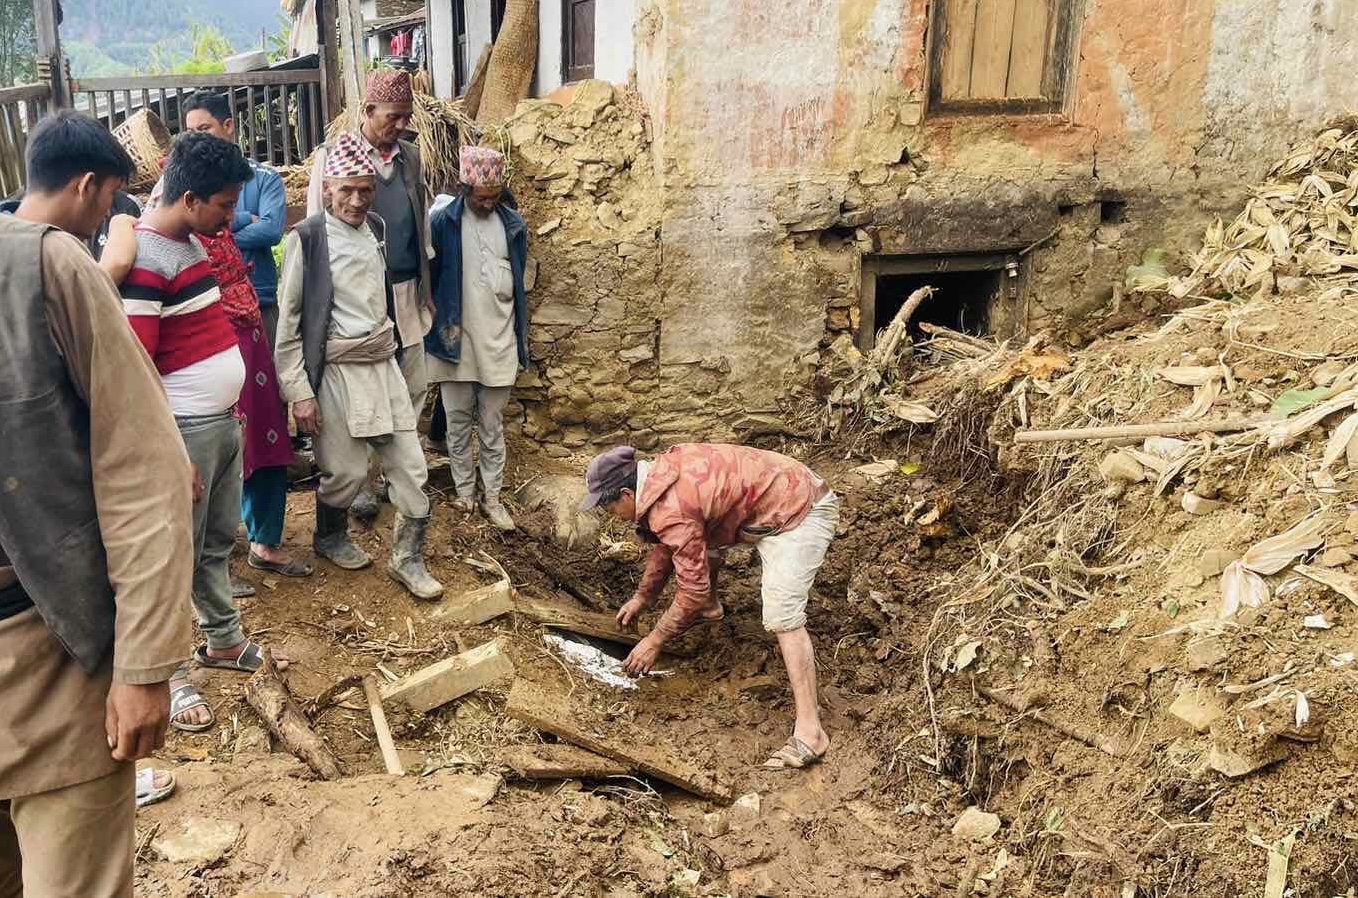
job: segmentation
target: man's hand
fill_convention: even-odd
[[[643,676],[652,670],[661,651],[662,643],[655,635],[651,634],[641,640],[633,649],[623,664],[624,670],[631,675],[637,677]]]
[[[255,224],[259,223],[260,217],[255,214],[251,214],[251,224]]]
[[[131,685],[115,683],[110,688],[106,703],[106,733],[112,756],[116,761],[129,762],[146,758],[163,745],[169,718],[170,701],[168,682],[146,685]]]
[[[299,431],[305,434],[312,435],[319,434],[322,426],[322,421],[318,404],[314,399],[299,401],[293,405],[293,415]]]
[[[201,476],[200,470],[195,463],[192,467],[192,497],[195,504],[201,501],[205,492],[205,484]]]
[[[641,612],[648,607],[648,603],[642,598],[637,595],[622,606],[616,616],[616,620],[621,629],[633,628]]]

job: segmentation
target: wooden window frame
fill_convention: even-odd
[[[1044,97],[1039,99],[944,99],[943,90],[948,4],[957,0],[933,0],[931,12],[927,55],[929,72],[928,83],[928,109],[933,112],[948,114],[1000,115],[1052,115],[1066,113],[1075,62],[1075,47],[1078,23],[1083,15],[1083,0],[1049,0],[1049,19],[1055,22],[1050,32],[1042,79]]]
[[[467,91],[472,74],[470,67],[467,27],[466,0],[449,0],[453,19],[452,37],[453,51],[453,93],[455,97],[463,96]]]
[[[497,40],[502,26],[507,4],[507,0],[491,0],[491,24],[492,44]]]
[[[579,0],[561,0],[562,18],[562,83],[567,84],[594,78],[596,62],[592,48],[590,63],[586,66],[573,66],[574,35],[573,31],[574,21],[573,8]],[[598,4],[595,0],[593,9],[596,16],[595,27],[595,34],[597,42],[597,24]]]

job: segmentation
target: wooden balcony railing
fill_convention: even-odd
[[[196,91],[202,90],[224,94],[229,101],[241,149],[254,160],[275,165],[293,165],[305,160],[324,139],[325,130],[323,84],[319,68],[269,70],[235,74],[179,75],[73,79],[71,89],[74,108],[96,117],[113,129],[139,110],[150,108],[174,134],[184,130],[184,107],[188,98]]]
[[[50,104],[51,90],[48,84],[29,84],[0,89],[0,197],[8,197],[22,189],[25,183],[24,154],[29,128],[47,112]]]

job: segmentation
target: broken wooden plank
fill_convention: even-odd
[[[246,684],[246,700],[273,734],[292,754],[305,763],[322,779],[335,780],[343,776],[343,770],[338,759],[318,734],[312,728],[309,721],[293,699],[286,685],[278,675],[271,653],[266,649],[263,654],[262,664]]]
[[[496,583],[467,592],[456,598],[440,603],[430,614],[430,619],[478,625],[513,610],[512,589],[509,580],[502,580]]]
[[[552,745],[512,746],[501,754],[501,762],[512,769],[522,778],[532,780],[597,779],[627,775],[632,769],[621,763],[570,744],[563,743]]]
[[[485,644],[434,664],[381,689],[381,698],[385,701],[400,702],[417,711],[427,712],[463,696],[514,674],[513,664],[505,653],[499,641],[492,641]]]
[[[512,687],[506,709],[507,715],[595,753],[612,759],[706,799],[728,802],[733,798],[730,786],[720,781],[715,772],[691,763],[672,749],[657,743],[656,733],[622,719],[607,720],[580,702],[572,702],[569,694],[518,678]]]
[[[565,630],[628,645],[634,645],[650,631],[645,624],[638,623],[638,629],[634,631],[625,629],[619,626],[614,616],[607,613],[593,612],[572,608],[561,603],[529,598],[520,596],[514,609],[547,627]]]
[[[371,674],[363,677],[362,683],[373,723],[375,735],[379,745],[387,773],[396,776],[403,776],[404,772],[383,708],[376,677]]]

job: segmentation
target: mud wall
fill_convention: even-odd
[[[533,323],[542,362],[526,400],[528,434],[574,447],[636,434],[641,442],[742,435],[781,428],[776,401],[807,382],[828,336],[857,328],[863,255],[1010,251],[1038,244],[1025,258],[1022,299],[997,308],[995,325],[1007,333],[1051,332],[1078,339],[1111,309],[1115,281],[1151,246],[1187,253],[1211,215],[1237,207],[1245,189],[1301,130],[1358,103],[1358,4],[1335,0],[1085,0],[1078,22],[1072,84],[1065,114],[1019,116],[931,114],[925,106],[928,0],[642,0],[635,17],[635,108],[617,104],[617,122],[641,126],[632,160],[592,194],[560,177],[535,181],[528,212],[534,229],[560,216],[564,224],[534,243],[540,265]],[[539,148],[537,164],[558,164]]]

